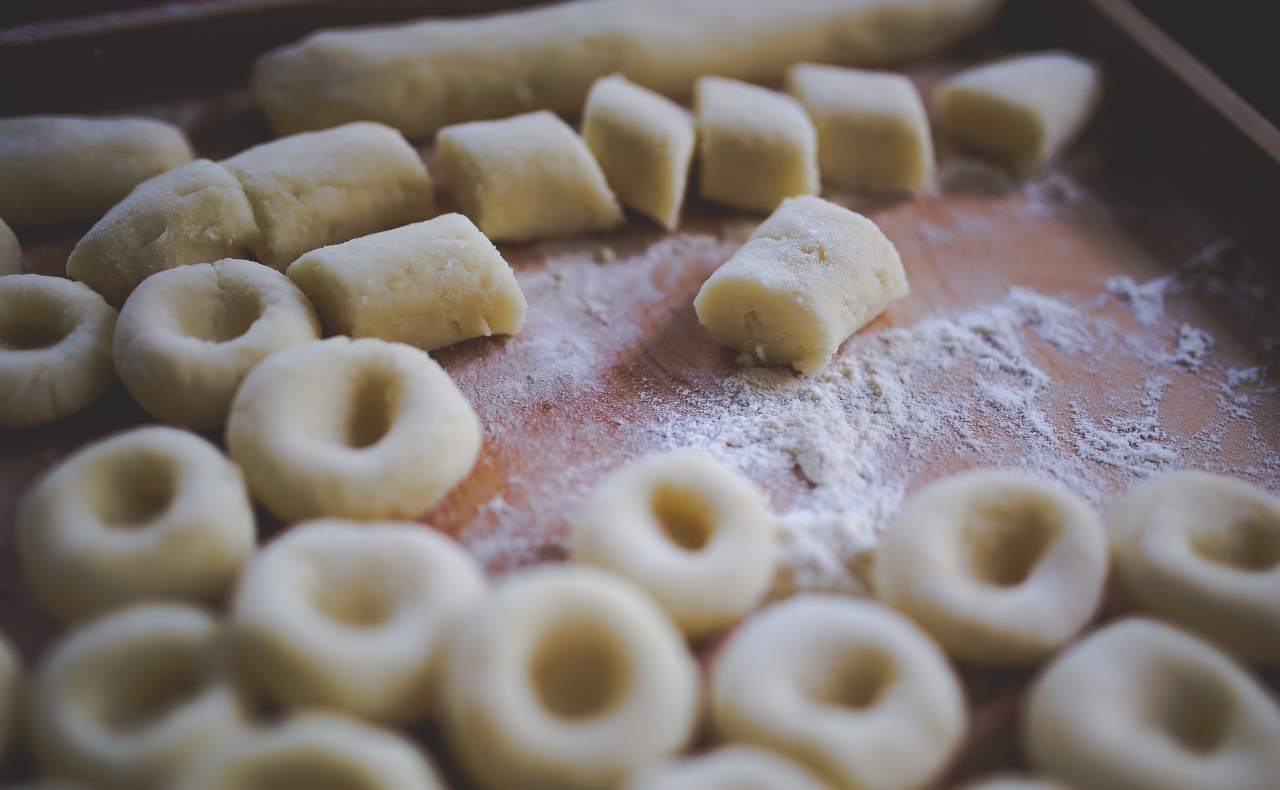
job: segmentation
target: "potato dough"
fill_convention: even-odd
[[[132,606],[93,621],[60,638],[38,668],[32,692],[31,737],[37,755],[51,773],[112,790],[163,790],[193,758],[245,727],[245,713],[220,644],[223,630],[202,610],[177,604],[154,603]]]
[[[490,241],[463,215],[451,213],[420,223],[397,228],[307,253],[288,267],[288,276],[312,299],[330,331],[355,337],[372,337],[407,343],[429,351],[475,337],[517,333],[524,324],[527,303],[510,267]]]
[[[927,786],[943,768],[966,732],[966,712],[960,684],[937,646],[903,616],[872,602],[834,596],[806,595],[773,606],[754,616],[730,636],[711,669],[711,711],[714,730],[724,740],[754,744],[775,750],[823,774],[828,781],[841,788],[915,788]]]
[[[30,274],[21,274],[0,278],[0,427],[32,426],[63,418],[87,408],[109,389],[113,376],[110,346],[117,315],[115,310],[88,287],[62,278]]]
[[[700,195],[705,199],[752,211],[771,212],[787,197],[817,194],[820,190],[815,128],[801,105],[789,96],[751,84],[718,77],[702,77],[697,81],[694,98],[699,142]]]
[[[1108,516],[1118,581],[1128,598],[1138,607],[1208,637],[1248,660],[1280,663],[1280,498],[1244,482],[1202,472],[1181,471],[1168,473],[1137,485],[1112,506]]]
[[[899,74],[851,69],[807,63],[792,66],[787,73],[788,91],[801,102],[817,129],[819,169],[824,179],[841,184],[914,193],[930,187],[934,177],[934,156],[928,119],[920,96],[911,80]]]
[[[1002,161],[1019,174],[1030,174],[1048,161],[1085,125],[1097,101],[1100,85],[1098,70],[1090,62],[1066,53],[1048,52],[1011,57],[963,71],[941,82],[934,90],[933,100],[939,123],[945,134],[962,146]]]
[[[0,218],[0,276],[21,273],[23,268],[23,257],[20,245],[16,236],[4,220]]]
[[[140,118],[91,118],[64,116],[35,116],[0,119],[0,216],[19,227],[98,218],[143,181],[193,159],[193,151],[183,131],[167,122]]]
[[[1032,664],[1050,655],[1081,631],[1099,608],[1108,571],[1108,540],[1102,522],[1086,502],[1060,485],[1017,472],[981,470],[957,475],[931,484],[909,498],[881,540],[874,559],[874,585],[877,597],[918,622],[955,658],[978,665]]]
[[[814,196],[786,200],[703,285],[694,302],[698,318],[716,340],[768,364],[789,363],[802,373],[822,369],[843,341],[909,291],[906,275],[895,247],[870,219]]]
[[[1280,772],[1280,709],[1265,688],[1222,653],[1204,641],[1153,621],[1133,618],[1102,628],[1069,648],[1041,674],[1030,690],[1022,723],[1024,752],[1039,771],[1079,787],[1101,790],[1203,790],[1210,787],[1255,790],[1273,789]]]
[[[20,657],[3,632],[0,632],[0,764],[2,764],[14,732],[19,721],[22,706],[23,682],[23,673]]]
[[[236,390],[253,366],[275,351],[320,337],[320,325],[306,296],[283,274],[255,262],[226,258],[211,264],[188,265],[159,273],[143,282],[130,296],[121,311],[113,341],[113,355],[119,376],[142,408],[160,420],[203,431],[222,429]]]
[[[631,772],[680,750],[691,736],[698,708],[698,672],[677,631],[647,595],[618,577],[590,568],[563,566],[527,571],[508,578],[490,599],[462,621],[449,646],[444,691],[446,731],[463,766],[481,787],[570,790],[613,787]]]
[[[395,130],[377,123],[361,122],[317,132],[299,134],[258,145],[222,162],[238,179],[253,208],[261,235],[249,245],[258,260],[282,271],[301,254],[322,246],[342,242],[373,232],[425,219],[434,213],[434,192],[427,169],[415,150]]]
[[[1072,790],[1067,786],[1053,780],[1022,776],[1011,774],[1002,774],[967,783],[959,790]]]
[[[116,306],[120,306],[139,283],[152,274],[186,264],[209,262],[228,257],[237,257],[257,241],[258,231],[252,207],[235,177],[226,168],[207,160],[197,160],[144,182],[113,208],[78,242],[67,261],[67,275],[86,283]]]
[[[215,446],[194,434],[165,427],[143,427],[91,444],[67,458],[27,492],[20,504],[16,521],[19,554],[34,593],[47,609],[64,620],[92,615],[143,599],[178,598],[213,604],[221,598],[255,547],[255,519],[241,473]]]
[[[599,566],[631,579],[653,597],[681,629],[691,636],[700,636],[732,624],[758,604],[772,581],[775,562],[774,524],[765,497],[748,478],[693,450],[651,455],[614,473],[602,482],[575,518],[570,556],[577,562]]]
[[[360,519],[413,518],[430,508],[470,472],[480,449],[480,423],[470,405],[442,368],[423,352],[406,345],[377,340],[339,337],[295,346],[268,357],[247,376],[232,404],[226,439],[230,454],[243,468],[255,498],[280,519],[290,522],[327,515]]]
[[[655,220],[668,229],[674,229],[678,223],[695,143],[695,130],[692,116],[681,106],[616,74],[596,81],[588,94],[583,114],[583,139],[600,164],[608,183],[622,203]]]
[[[566,123],[545,110],[496,121],[480,121],[442,128],[437,137],[437,153],[450,193],[463,211],[491,240],[524,241],[544,237],[611,229],[623,221],[623,215],[591,151]]]
[[[623,786],[623,790],[825,790],[828,786],[806,770],[779,755],[753,746],[733,745],[703,755],[660,763],[645,770],[633,777]]]

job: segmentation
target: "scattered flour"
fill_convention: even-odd
[[[1193,372],[1199,370],[1214,341],[1212,336],[1205,331],[1183,323],[1178,332],[1177,343],[1174,351],[1166,356],[1164,361],[1184,367]]]
[[[1134,320],[1140,325],[1146,327],[1155,326],[1163,316],[1165,295],[1174,278],[1171,274],[1156,278],[1140,285],[1129,276],[1120,275],[1108,278],[1105,283],[1105,288],[1108,293],[1125,302],[1130,306]]]

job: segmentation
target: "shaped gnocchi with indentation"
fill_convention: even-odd
[[[828,785],[800,766],[772,752],[754,746],[732,745],[700,756],[660,763],[637,774],[623,786],[624,790],[824,790]]]
[[[977,780],[966,784],[959,790],[1073,790],[1066,785],[1053,780],[1009,774],[1003,774]]]

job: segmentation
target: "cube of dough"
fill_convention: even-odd
[[[912,81],[903,75],[814,64],[796,64],[787,71],[787,89],[805,107],[817,130],[819,168],[824,179],[848,185],[918,193],[932,183],[934,171],[934,156],[929,125],[922,100]]]
[[[549,111],[539,111],[496,121],[479,121],[449,126],[437,134],[437,152],[450,193],[463,211],[490,239],[516,241],[614,228],[624,219],[600,167],[583,141],[569,126]]]
[[[462,214],[450,213],[427,221],[379,233],[310,252],[293,263],[286,272],[316,306],[328,331],[355,337],[372,337],[407,343],[429,351],[474,337],[516,333],[523,326],[527,304],[511,269],[491,242]]]
[[[415,149],[394,129],[377,123],[359,122],[321,131],[293,135],[248,149],[222,163],[239,179],[257,217],[262,236],[252,248],[257,259],[282,271],[304,252],[430,217],[434,212],[433,186],[426,168]]]
[[[788,199],[758,227],[746,243],[704,283],[694,301],[699,320],[719,342],[752,355],[765,364],[788,363],[803,373],[823,368],[840,343],[909,291],[904,268],[893,244],[870,219],[818,197],[806,196]]]
[[[963,71],[940,83],[932,96],[941,129],[958,144],[1002,161],[1021,174],[1028,174],[1044,164],[1085,125],[1098,97],[1100,86],[1099,72],[1090,62],[1066,53],[1049,52],[1012,57]]]
[[[817,140],[815,128],[800,104],[790,96],[740,81],[716,77],[701,77],[695,85],[695,110],[699,140],[700,172],[700,194],[705,199],[742,209],[765,212],[773,211],[786,197],[818,194],[820,187],[817,160]]]
[[[609,185],[614,189],[622,203],[672,229],[676,227],[685,193],[688,173],[694,148],[695,132],[692,117],[684,108],[657,93],[629,81],[619,73],[595,81],[588,95],[583,116],[583,139],[601,165]]]

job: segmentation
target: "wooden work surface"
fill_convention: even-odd
[[[960,319],[1002,303],[1015,285],[1072,307],[1092,340],[1087,347],[1067,347],[1026,322],[1026,355],[1048,378],[1037,403],[1072,474],[1066,480],[1100,506],[1153,468],[1189,466],[1228,472],[1280,490],[1280,294],[1273,259],[1280,246],[1274,215],[1280,206],[1280,135],[1121,1],[1013,3],[994,30],[946,57],[906,69],[925,87],[961,65],[1007,52],[1059,45],[1099,59],[1108,75],[1108,95],[1089,131],[1053,169],[1027,182],[1012,181],[941,150],[942,189],[910,202],[839,193],[831,196],[871,215],[900,250],[913,292],[842,347],[840,360],[851,363],[878,346],[881,334],[937,318]],[[682,436],[735,459],[736,448],[708,432],[708,409],[741,407],[732,397],[757,381],[699,327],[690,304],[699,286],[760,218],[693,203],[678,234],[666,234],[636,217],[619,233],[503,248],[530,300],[529,324],[518,337],[473,340],[435,354],[471,399],[487,429],[476,471],[423,521],[462,539],[494,571],[564,557],[562,540],[568,517],[598,476],[642,452],[679,444]],[[24,591],[11,537],[15,501],[33,479],[78,446],[147,420],[119,385],[85,414],[34,430],[0,431],[0,625],[32,660],[55,630]],[[1055,457],[1022,442],[1020,429],[978,409],[965,423],[982,441],[959,441],[944,426],[910,449],[888,445],[884,462],[904,494],[945,474],[980,465],[1044,466]],[[1013,723],[1027,672],[965,672],[974,711],[973,734],[951,777],[1019,764]],[[134,107],[179,122],[189,130],[201,154],[215,159],[270,137],[243,90]],[[27,271],[62,275],[67,255],[84,226],[23,235]],[[797,466],[756,475],[782,514],[806,508],[818,485]],[[1106,284],[1121,274],[1140,284],[1169,275],[1162,310],[1142,318]],[[1183,324],[1213,337],[1203,357],[1177,360]],[[1108,426],[1104,438],[1132,442],[1131,462],[1115,463],[1125,448],[1100,447],[1091,427]],[[781,373],[769,377],[771,393],[791,386]],[[1154,418],[1126,433],[1124,420]],[[1170,454],[1142,455],[1144,442]],[[264,538],[279,527],[263,516]]]

